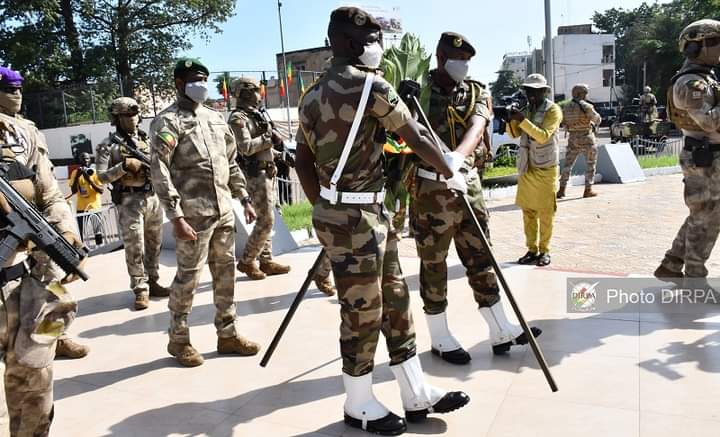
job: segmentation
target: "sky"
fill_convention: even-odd
[[[489,1],[485,0],[405,0],[344,2],[340,0],[283,0],[282,5],[283,31],[286,51],[323,46],[330,12],[337,7],[350,3],[391,9],[397,7],[402,20],[403,30],[417,35],[429,53],[433,53],[441,32],[450,30],[463,34],[476,48],[477,54],[471,62],[469,76],[486,83],[494,81],[505,52],[528,51],[528,36],[533,48],[540,48],[544,34],[544,0]],[[275,70],[275,54],[281,50],[277,0],[238,0],[234,15],[221,25],[223,33],[210,35],[208,42],[199,37],[193,38],[193,48],[182,55],[198,56],[213,72],[240,70]],[[557,34],[557,26],[589,23],[594,11],[602,11],[615,7],[631,9],[641,4],[642,0],[551,0],[553,36]]]

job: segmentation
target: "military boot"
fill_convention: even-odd
[[[171,340],[168,344],[167,349],[168,353],[177,359],[180,364],[186,367],[194,367],[202,365],[204,362],[202,355],[189,343],[184,343],[174,342]]]
[[[134,305],[135,310],[144,310],[148,308],[149,304],[149,297],[147,292],[140,292],[135,294],[135,298]]]
[[[239,335],[233,337],[227,337],[225,338],[219,337],[217,343],[217,350],[219,354],[237,354],[243,356],[249,356],[256,355],[260,349],[260,345],[241,336]]]
[[[337,292],[332,282],[329,277],[321,278],[315,278],[315,283],[319,291],[323,292],[326,296],[332,296]]]
[[[241,272],[246,274],[250,279],[255,280],[261,280],[266,278],[266,274],[258,268],[257,264],[254,261],[250,263],[246,263],[239,261],[237,265],[237,270]]]
[[[586,186],[584,191],[583,196],[584,198],[595,197],[598,195],[597,193],[592,190],[592,186]]]
[[[68,338],[64,338],[62,339],[58,339],[56,349],[55,358],[65,357],[63,358],[77,359],[85,357],[89,353],[90,349],[88,346],[80,344]]]
[[[654,271],[654,276],[658,279],[664,282],[670,282],[674,283],[679,286],[683,286],[683,280],[685,276],[682,272],[677,272],[669,269],[662,264]]]
[[[561,185],[556,195],[557,200],[558,199],[561,199],[565,197],[565,191],[566,187],[563,185]]]
[[[268,261],[262,262],[260,264],[260,270],[268,275],[273,275],[284,274],[288,273],[292,268],[288,265],[280,264],[272,260]]]
[[[155,281],[149,281],[149,293],[150,297],[168,297],[170,294],[170,288],[161,286]]]

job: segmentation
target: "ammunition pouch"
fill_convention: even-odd
[[[151,183],[148,181],[145,185],[138,187],[130,187],[117,183],[113,185],[113,189],[111,191],[111,199],[114,204],[118,206],[122,204],[122,197],[123,193],[153,193],[154,191]]]
[[[245,167],[246,173],[248,177],[258,177],[261,171],[266,171],[266,175],[271,178],[275,176],[277,172],[274,162],[257,160],[258,159],[245,158]]]
[[[691,152],[694,165],[698,167],[711,167],[715,158],[714,153],[716,152],[720,152],[720,144],[711,144],[707,142],[707,139],[701,140],[686,136],[684,142],[684,150]]]

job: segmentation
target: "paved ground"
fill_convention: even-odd
[[[582,199],[583,187],[569,187],[567,197],[559,202],[552,244],[553,268],[559,269],[598,272],[631,273],[651,275],[671,243],[687,213],[682,196],[682,174],[650,177],[644,182],[629,184],[597,184],[594,189],[600,194],[597,198]],[[511,262],[523,255],[526,251],[522,229],[522,212],[514,204],[514,197],[488,203],[491,214],[490,229],[496,255],[500,262]],[[404,238],[401,245],[401,255],[406,256],[416,256],[414,239]],[[720,251],[715,251],[707,266],[712,273],[720,274]]]

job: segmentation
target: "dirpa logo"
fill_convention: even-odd
[[[593,311],[595,308],[596,295],[595,288],[599,282],[592,284],[586,282],[582,282],[573,286],[571,293],[571,298],[575,309],[579,311]]]

